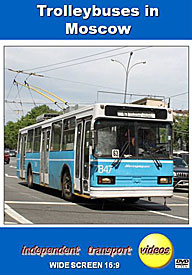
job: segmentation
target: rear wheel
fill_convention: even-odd
[[[28,170],[27,183],[29,188],[33,188],[34,187],[33,180],[33,176],[31,166]]]
[[[67,200],[72,201],[74,201],[74,196],[72,192],[72,181],[71,176],[69,171],[65,171],[63,176],[62,183],[62,197]]]

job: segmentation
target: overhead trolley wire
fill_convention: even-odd
[[[7,106],[11,111],[12,112],[15,114],[16,114],[17,118],[20,119],[19,115],[16,113],[15,112],[9,105],[8,103]]]
[[[11,87],[13,87],[13,85],[14,85],[16,81],[16,76],[17,78],[18,74],[23,73],[21,74],[26,74],[28,75],[25,80],[24,82],[25,82],[32,76],[36,76],[41,77],[43,76],[32,72],[31,73],[23,71],[24,70],[15,70],[8,68],[8,70],[12,72],[16,72],[17,73],[15,77]],[[19,90],[19,87],[18,89],[18,93],[15,98],[16,99],[19,94],[20,100],[21,101],[20,93],[23,87],[22,85]],[[36,106],[36,104],[30,89],[29,90],[29,86],[28,88],[32,99],[34,105]],[[22,105],[22,102],[19,103]],[[17,86],[18,88],[18,85]]]
[[[100,85],[93,84],[85,82],[77,81],[69,80],[65,79],[52,76],[44,75],[44,78],[50,79],[61,80],[59,81],[69,82],[77,84],[80,84],[94,87],[103,88],[109,89],[113,90],[124,91],[124,89],[120,89],[112,87],[111,87]]]
[[[188,92],[184,92],[179,94],[177,94],[169,97],[171,98],[179,96],[186,94],[188,94]]]
[[[34,106],[37,106],[34,99],[31,91],[29,87],[28,88],[29,92],[31,96]],[[26,82],[29,78],[31,76],[29,76],[25,79],[24,83],[26,83]],[[22,85],[21,87],[23,87]]]
[[[32,75],[35,76],[43,77],[43,75],[41,75],[38,73],[45,72],[57,69],[73,66],[82,64],[95,61],[100,60],[111,57],[127,54],[127,53],[139,51],[147,49],[152,47],[154,46],[148,46],[133,50],[130,50],[125,52],[107,56],[102,57],[95,59],[84,61],[79,63],[71,64],[64,66],[47,70],[43,70],[38,72],[32,73],[26,71],[33,70],[54,66],[71,62],[76,61],[83,59],[89,58],[95,56],[118,50],[125,48],[127,48],[127,46],[122,47],[111,50],[105,51],[100,53],[96,53],[91,55],[81,57],[65,61],[47,65],[37,67],[29,69],[21,70],[15,70],[8,68],[6,68],[10,71],[15,72]]]
[[[149,47],[145,47],[133,50],[132,51],[130,50],[126,52],[115,54],[107,56],[97,58],[90,60],[84,61],[77,63],[67,65],[54,68],[45,70],[41,70],[36,73],[39,73],[46,72],[54,70],[62,69],[63,68],[75,66],[83,64],[92,62],[104,59],[109,58],[116,56],[123,55],[128,53],[133,52],[144,50],[153,47],[151,46],[147,46]]]
[[[78,105],[76,104],[81,105],[91,105],[95,103],[93,102],[77,102],[79,103],[75,102],[70,102],[69,106],[70,105]],[[15,104],[20,103],[19,101],[9,100],[5,100],[5,103],[10,104]],[[56,104],[52,102],[45,102],[47,103],[41,102],[36,102],[36,105],[47,104],[45,105]],[[28,105],[28,104],[31,105],[33,104],[33,102],[23,101],[22,104],[25,105],[25,104]]]
[[[40,76],[48,79],[60,80],[61,81],[73,83],[85,85],[90,86],[101,88],[111,89],[112,90],[116,90],[123,91],[123,89],[119,89],[117,88],[111,87],[100,85],[93,84],[85,82],[70,80],[56,77],[52,76],[44,75],[42,75]],[[40,75],[34,74],[29,73],[31,74],[29,75],[38,76]],[[15,70],[9,69],[7,70],[13,71]],[[24,71],[22,72],[21,70],[20,73],[25,73]],[[13,82],[12,85],[13,87]]]
[[[44,76],[33,72],[28,73],[30,72],[26,72],[26,70],[16,70],[9,68],[6,69],[12,72],[16,72],[18,75],[20,73],[29,75],[30,76],[35,76],[42,77]]]
[[[24,112],[21,99],[20,92],[18,85],[15,79],[14,81],[12,82],[17,84],[16,85],[17,88],[20,101],[19,103],[21,106],[22,112],[24,115]]]
[[[20,101],[10,100],[5,100],[5,103],[10,104],[15,104],[20,103]],[[26,101],[28,102],[23,101],[22,104],[25,105],[23,104],[28,104],[31,105],[35,103],[31,102]],[[37,102],[34,104],[38,105],[41,104],[45,104],[44,102]],[[46,104],[52,104],[56,104],[53,102],[46,102]]]
[[[30,69],[25,70],[19,70],[7,69],[10,71],[24,74],[27,74],[31,76],[36,76],[59,80],[66,81],[74,83],[81,84],[85,85],[98,87],[102,88],[106,88],[116,90],[122,91],[122,89],[115,89],[113,88],[100,85],[96,85],[88,83],[83,82],[73,81],[67,80],[60,78],[49,76],[38,74],[40,72],[36,73],[25,72]],[[43,66],[34,68],[32,69],[31,70],[39,68],[42,68],[55,65],[57,64],[61,64],[70,62],[81,59],[103,54],[109,52],[122,49],[122,48],[126,48],[127,46],[126,47],[122,47],[111,50],[105,51],[101,53],[97,53],[90,55],[74,59],[66,61],[48,65]],[[95,61],[107,58],[125,54],[129,53],[130,51],[126,51],[128,52],[120,53],[113,55],[97,58],[98,59],[88,60],[83,62],[72,64],[69,65],[43,71],[41,72],[44,72],[59,69],[71,66],[73,66]],[[144,50],[153,47],[151,46],[148,46],[137,49],[131,51],[136,51]]]
[[[26,74],[29,76],[24,80],[26,81],[28,80],[30,76],[35,76],[42,77],[42,75],[37,74],[32,72],[32,73],[25,72],[22,70],[16,70],[8,68],[6,69],[12,72],[15,72],[16,74],[12,84],[9,92],[7,98],[7,100],[9,96],[12,88],[15,83],[16,77],[17,79],[18,74],[23,73],[21,74]],[[22,85],[19,90],[19,88],[18,87],[18,92],[16,96],[15,95],[15,100],[19,94],[19,96],[21,101],[20,93],[23,87]],[[34,99],[30,90],[31,89],[29,89],[32,100],[35,106],[36,106],[35,103]],[[21,103],[22,105],[22,102]]]
[[[44,75],[40,75],[40,76],[45,78],[59,80],[61,81],[74,83],[79,84],[90,86],[104,88],[112,90],[121,91],[123,91],[123,89],[119,89],[117,88],[111,87],[100,85],[93,84],[85,82],[78,81],[74,81],[65,79],[52,76]],[[166,99],[168,98],[172,98],[183,95],[188,94],[188,92],[184,92],[182,93],[178,93],[180,94],[173,95],[169,97],[165,97]],[[35,76],[39,76],[34,73],[28,73],[30,77],[32,75]],[[22,71],[16,71],[14,72],[18,72],[17,73],[16,77],[18,74],[19,73],[25,73]],[[11,71],[14,71],[14,70],[11,69]],[[118,94],[118,92],[115,93]],[[142,95],[144,94],[139,94]],[[8,100],[8,95],[7,98]],[[13,84],[12,85],[13,87]],[[148,95],[149,97],[149,94]]]
[[[99,55],[114,51],[116,51],[127,47],[129,46],[124,46],[122,47],[117,48],[110,50],[108,50],[103,52],[95,53],[90,55],[84,56],[77,58],[76,58],[69,60],[64,61],[50,64],[46,65],[33,68],[27,69],[24,70],[26,71],[35,70],[48,67],[59,65],[66,63],[72,62],[80,60],[87,58],[88,58]]]
[[[120,91],[124,91],[124,89],[120,89],[112,87],[111,87],[100,85],[93,84],[86,82],[77,81],[65,79],[47,75],[40,75],[42,78],[43,77],[49,79],[53,79],[62,81],[67,82],[69,82],[79,84],[90,86],[104,88],[112,90]],[[188,92],[185,92],[181,93],[167,97],[165,97],[165,99],[170,98],[172,98],[183,95],[188,94]],[[12,88],[14,84],[12,82],[11,89],[10,87],[9,93],[7,97],[7,100],[10,94],[10,91]],[[30,75],[37,76],[39,76],[39,75],[35,74],[36,73],[30,73]],[[23,73],[25,72],[19,71]],[[8,70],[10,70],[9,68]],[[12,69],[11,71],[13,71]],[[15,78],[16,80],[16,77]]]
[[[14,81],[13,81],[8,93],[7,98],[8,98],[14,85]],[[15,80],[18,74],[18,71],[17,74],[15,76],[14,80]]]

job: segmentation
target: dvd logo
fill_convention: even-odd
[[[190,268],[190,260],[188,259],[175,259],[175,268]]]

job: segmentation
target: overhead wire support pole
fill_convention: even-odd
[[[61,109],[63,110],[64,109],[60,106],[59,106],[57,102],[50,97],[34,88],[29,86],[30,85],[20,83],[15,80],[14,81],[13,83],[17,85],[20,85],[29,89],[30,89],[43,96],[52,102]]]

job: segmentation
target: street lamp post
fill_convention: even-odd
[[[129,71],[129,67],[132,55],[133,55],[133,52],[130,52],[130,54],[127,65],[126,72],[126,76],[125,87],[124,102],[125,104],[126,102],[126,98],[128,85],[128,81]]]
[[[125,82],[125,88],[124,99],[124,103],[126,103],[126,98],[128,90],[128,84],[129,74],[132,68],[133,68],[137,65],[142,64],[146,64],[146,61],[138,62],[134,64],[129,68],[132,55],[133,55],[133,52],[130,52],[129,61],[128,59],[127,67],[125,67],[125,65],[119,61],[117,60],[111,59],[111,61],[116,62],[123,66],[123,69],[124,67],[126,77]]]

